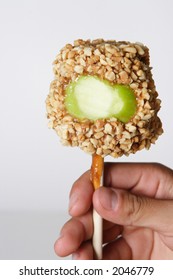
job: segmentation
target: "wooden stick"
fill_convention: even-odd
[[[103,232],[102,219],[97,212],[93,208],[93,222],[94,228],[93,237],[92,244],[93,242],[94,258],[97,259],[102,259],[102,234]],[[95,190],[102,186],[103,182],[103,168],[104,160],[101,156],[94,154],[92,157],[91,176],[91,180],[93,184],[94,190]]]

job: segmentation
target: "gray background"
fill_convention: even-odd
[[[71,1],[63,0],[32,0],[28,1],[16,0],[0,0],[0,130],[0,259],[56,259],[53,249],[53,244],[58,235],[61,226],[68,217],[68,197],[71,186],[75,179],[91,166],[91,157],[77,148],[62,147],[54,131],[48,129],[45,108],[45,100],[49,90],[49,83],[53,79],[52,62],[60,48],[78,38],[91,39],[100,38],[143,42],[150,48],[151,62],[153,69],[153,74],[162,104],[162,108],[159,114],[162,120],[165,133],[149,151],[142,151],[127,158],[123,157],[117,160],[107,157],[106,161],[155,161],[173,167],[172,152],[172,125],[173,119],[172,112],[173,96],[172,92],[173,38],[172,28],[173,24],[172,10],[173,6],[171,0],[162,1],[128,0],[121,1],[111,0],[89,0],[85,1],[75,0]]]

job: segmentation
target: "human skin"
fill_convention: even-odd
[[[173,170],[167,167],[157,163],[106,163],[104,169],[104,186],[94,192],[90,179],[90,171],[85,172],[73,185],[70,194],[69,212],[71,219],[62,227],[59,238],[55,243],[55,251],[57,255],[64,257],[72,254],[73,259],[84,260],[93,259],[92,236],[93,232],[92,213],[92,205],[103,218],[103,244],[106,244],[103,249],[103,259],[107,259],[125,260],[129,259],[136,260],[156,260],[173,259]]]

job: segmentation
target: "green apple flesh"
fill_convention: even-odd
[[[101,80],[97,77],[93,76],[81,76],[75,81],[70,83],[66,89],[66,93],[65,104],[67,111],[73,116],[79,119],[83,119],[86,118],[92,120],[102,119],[106,119],[114,117],[121,121],[125,123],[129,121],[136,111],[137,105],[135,95],[132,89],[125,85],[111,85],[107,80]]]

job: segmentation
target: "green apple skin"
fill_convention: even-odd
[[[125,123],[129,121],[134,115],[137,109],[137,104],[135,95],[133,90],[129,86],[117,84],[113,85],[106,80],[102,80],[95,76],[80,76],[77,80],[72,82],[68,85],[66,89],[65,106],[68,112],[73,116],[81,120],[86,118],[92,120],[103,119],[107,119],[113,117],[117,118],[120,121]]]
[[[118,90],[120,98],[121,98],[124,104],[124,105],[121,110],[116,116],[116,118],[125,123],[129,121],[134,115],[137,109],[137,104],[135,95],[133,91],[129,86],[123,85],[115,85],[115,88]]]

